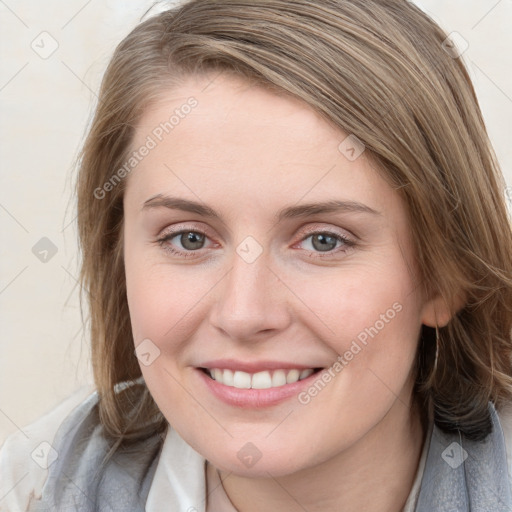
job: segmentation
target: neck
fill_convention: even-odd
[[[232,503],[239,512],[254,512],[264,510],[278,510],[282,512],[305,510],[312,512],[340,511],[347,512],[402,512],[413,484],[420,458],[426,430],[416,406],[410,407],[397,399],[392,407],[381,421],[348,450],[338,454],[322,463],[279,478],[249,478],[220,472],[224,488]]]

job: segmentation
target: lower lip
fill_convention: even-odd
[[[321,372],[317,372],[302,380],[289,384],[273,388],[261,389],[241,389],[225,385],[213,379],[200,369],[196,369],[200,377],[208,388],[215,396],[226,404],[240,408],[264,408],[279,404],[290,398],[299,394],[304,388],[309,386],[312,382],[318,378]]]

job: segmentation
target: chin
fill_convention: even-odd
[[[237,442],[237,446],[234,450],[228,449],[220,452],[206,454],[206,457],[209,462],[222,471],[229,472],[239,476],[251,478],[268,478],[270,474],[274,477],[280,477],[292,474],[303,469],[310,466],[314,466],[316,462],[303,460],[297,457],[297,453],[300,453],[300,448],[289,447],[289,449],[284,450],[282,445],[279,447],[261,447],[261,450],[257,448],[255,444],[247,442],[240,449]]]

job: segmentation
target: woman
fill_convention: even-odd
[[[78,224],[83,255],[82,282],[90,306],[93,365],[97,392],[72,410],[48,439],[46,469],[31,467],[21,442],[13,435],[3,447],[3,467],[26,465],[32,497],[10,492],[10,502],[30,510],[73,510],[292,511],[506,511],[512,507],[507,455],[512,442],[511,396],[512,234],[504,199],[504,185],[467,72],[447,36],[413,4],[396,0],[307,1],[193,0],[141,23],[118,47],[104,77],[96,114],[83,150],[78,183]]]

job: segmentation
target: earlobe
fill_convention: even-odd
[[[442,295],[438,294],[426,302],[424,305],[422,313],[422,324],[432,327],[445,327],[457,312],[461,310],[466,303],[466,294],[461,291],[453,299],[452,308],[450,306]]]

